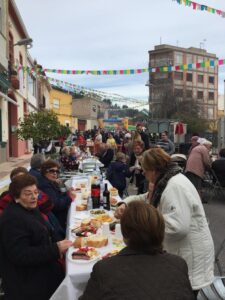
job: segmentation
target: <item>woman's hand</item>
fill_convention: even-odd
[[[64,254],[67,250],[67,249],[73,245],[73,242],[69,240],[63,240],[58,242],[57,241],[57,245],[59,250],[60,255]]]
[[[116,219],[121,219],[122,216],[126,208],[126,204],[124,203],[120,204],[116,209],[114,215]]]

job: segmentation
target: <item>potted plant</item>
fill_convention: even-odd
[[[19,90],[18,89],[20,88],[20,84],[19,79],[17,75],[17,71],[13,70],[11,72],[11,79],[10,77],[12,88]]]

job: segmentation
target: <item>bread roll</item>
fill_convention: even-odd
[[[100,235],[94,235],[89,237],[88,237],[86,242],[86,246],[91,247],[100,248],[106,246],[108,243],[108,238],[104,236]]]
[[[85,204],[78,204],[80,205],[76,205],[76,211],[82,211],[87,210],[87,205]]]
[[[74,242],[74,247],[77,248],[86,247],[91,247],[100,248],[106,246],[108,243],[108,238],[104,236],[100,235],[92,235],[88,237],[77,237],[75,241]]]

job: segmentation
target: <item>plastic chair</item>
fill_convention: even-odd
[[[210,169],[205,172],[205,176],[203,180],[203,189],[209,192],[209,200],[214,200],[212,199],[216,197],[223,196],[225,199],[225,188],[221,186],[221,185],[214,171],[215,170]]]
[[[212,284],[208,286],[201,289],[198,294],[197,300],[221,300],[225,299],[225,288],[224,281],[225,277],[215,277],[215,278]]]

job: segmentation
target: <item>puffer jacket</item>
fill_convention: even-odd
[[[188,267],[189,277],[193,290],[198,290],[212,283],[214,276],[214,246],[211,234],[207,222],[203,206],[201,200],[197,191],[191,182],[182,174],[177,174],[169,180],[165,189],[162,194],[159,207],[158,208],[164,216],[165,224],[165,230],[164,249],[168,251],[169,253],[181,256],[187,263]],[[123,200],[127,203],[135,200],[148,201],[148,193],[140,195],[131,196]]]

